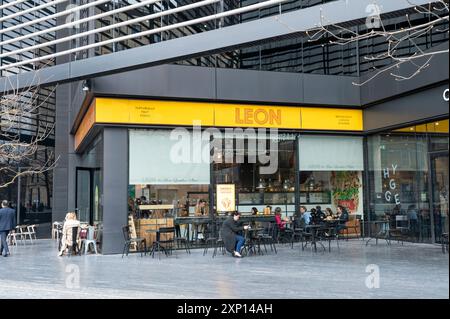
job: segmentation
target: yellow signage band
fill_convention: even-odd
[[[198,125],[213,127],[244,127],[290,129],[324,130],[343,131],[363,131],[363,119],[362,110],[335,108],[318,108],[254,105],[195,102],[150,100],[115,99],[111,98],[95,98],[84,117],[75,134],[75,148],[77,149],[88,133],[93,124],[117,124],[187,126]]]

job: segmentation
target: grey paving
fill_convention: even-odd
[[[403,246],[396,243],[388,247],[384,241],[376,245],[365,246],[362,240],[343,241],[339,252],[334,246],[331,253],[314,253],[309,250],[300,251],[298,244],[292,249],[288,246],[279,246],[277,255],[252,256],[240,259],[220,255],[213,259],[210,254],[202,256],[202,250],[194,250],[190,256],[179,250],[175,256],[156,258],[138,256],[134,254],[122,259],[120,255],[60,257],[56,253],[56,242],[48,239],[42,239],[31,245],[14,247],[9,258],[0,257],[0,298],[188,298],[300,298],[445,298],[449,298],[449,263],[448,254],[443,255],[438,245],[408,243]],[[369,289],[366,285],[367,276],[366,267],[372,264],[378,265],[380,275],[379,288]]]

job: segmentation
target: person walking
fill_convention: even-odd
[[[245,241],[244,237],[238,233],[249,228],[248,226],[242,226],[239,221],[240,213],[236,211],[224,221],[221,229],[221,233],[224,245],[227,251],[233,254],[234,257],[241,258],[242,256],[240,253]]]
[[[1,204],[0,215],[0,237],[1,243],[0,248],[0,252],[5,258],[10,254],[7,241],[7,236],[11,230],[15,229],[16,225],[16,221],[15,210],[9,207],[8,202],[9,201],[3,200]]]

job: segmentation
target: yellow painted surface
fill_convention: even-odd
[[[307,108],[303,107],[301,110],[301,129],[320,130],[336,130],[359,131],[363,131],[363,119],[362,110],[341,109],[325,108]]]
[[[74,139],[74,145],[75,149],[77,149],[95,123],[95,111],[96,105],[95,100],[94,100],[89,107],[88,111],[87,111],[82,120],[75,134]]]
[[[177,125],[187,125],[191,126],[195,123],[205,126],[210,126],[214,125],[214,109],[207,103],[167,101],[141,100],[116,99],[104,98],[97,98],[97,105],[96,122],[101,123],[140,124]]]

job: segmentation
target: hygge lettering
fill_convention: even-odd
[[[394,178],[393,177],[396,173],[398,165],[397,164],[393,164],[392,163],[391,168],[387,168],[383,169],[383,177],[388,180],[388,185],[389,189],[385,193],[385,200],[390,203],[392,199],[393,198],[394,198],[395,204],[399,206],[400,202],[399,194],[393,194],[393,193],[396,189],[396,183]]]
[[[192,133],[184,128],[177,128],[171,131],[170,138],[173,141],[177,141],[172,147],[170,153],[171,162],[175,164],[184,163],[225,163],[229,164],[238,163],[260,163],[260,174],[273,174],[277,172],[278,168],[278,140],[279,142],[278,130],[273,128],[269,129],[260,128],[258,129],[249,128],[245,129],[239,128],[226,128],[224,132],[216,128],[210,128],[203,130],[200,125],[194,125]]]

